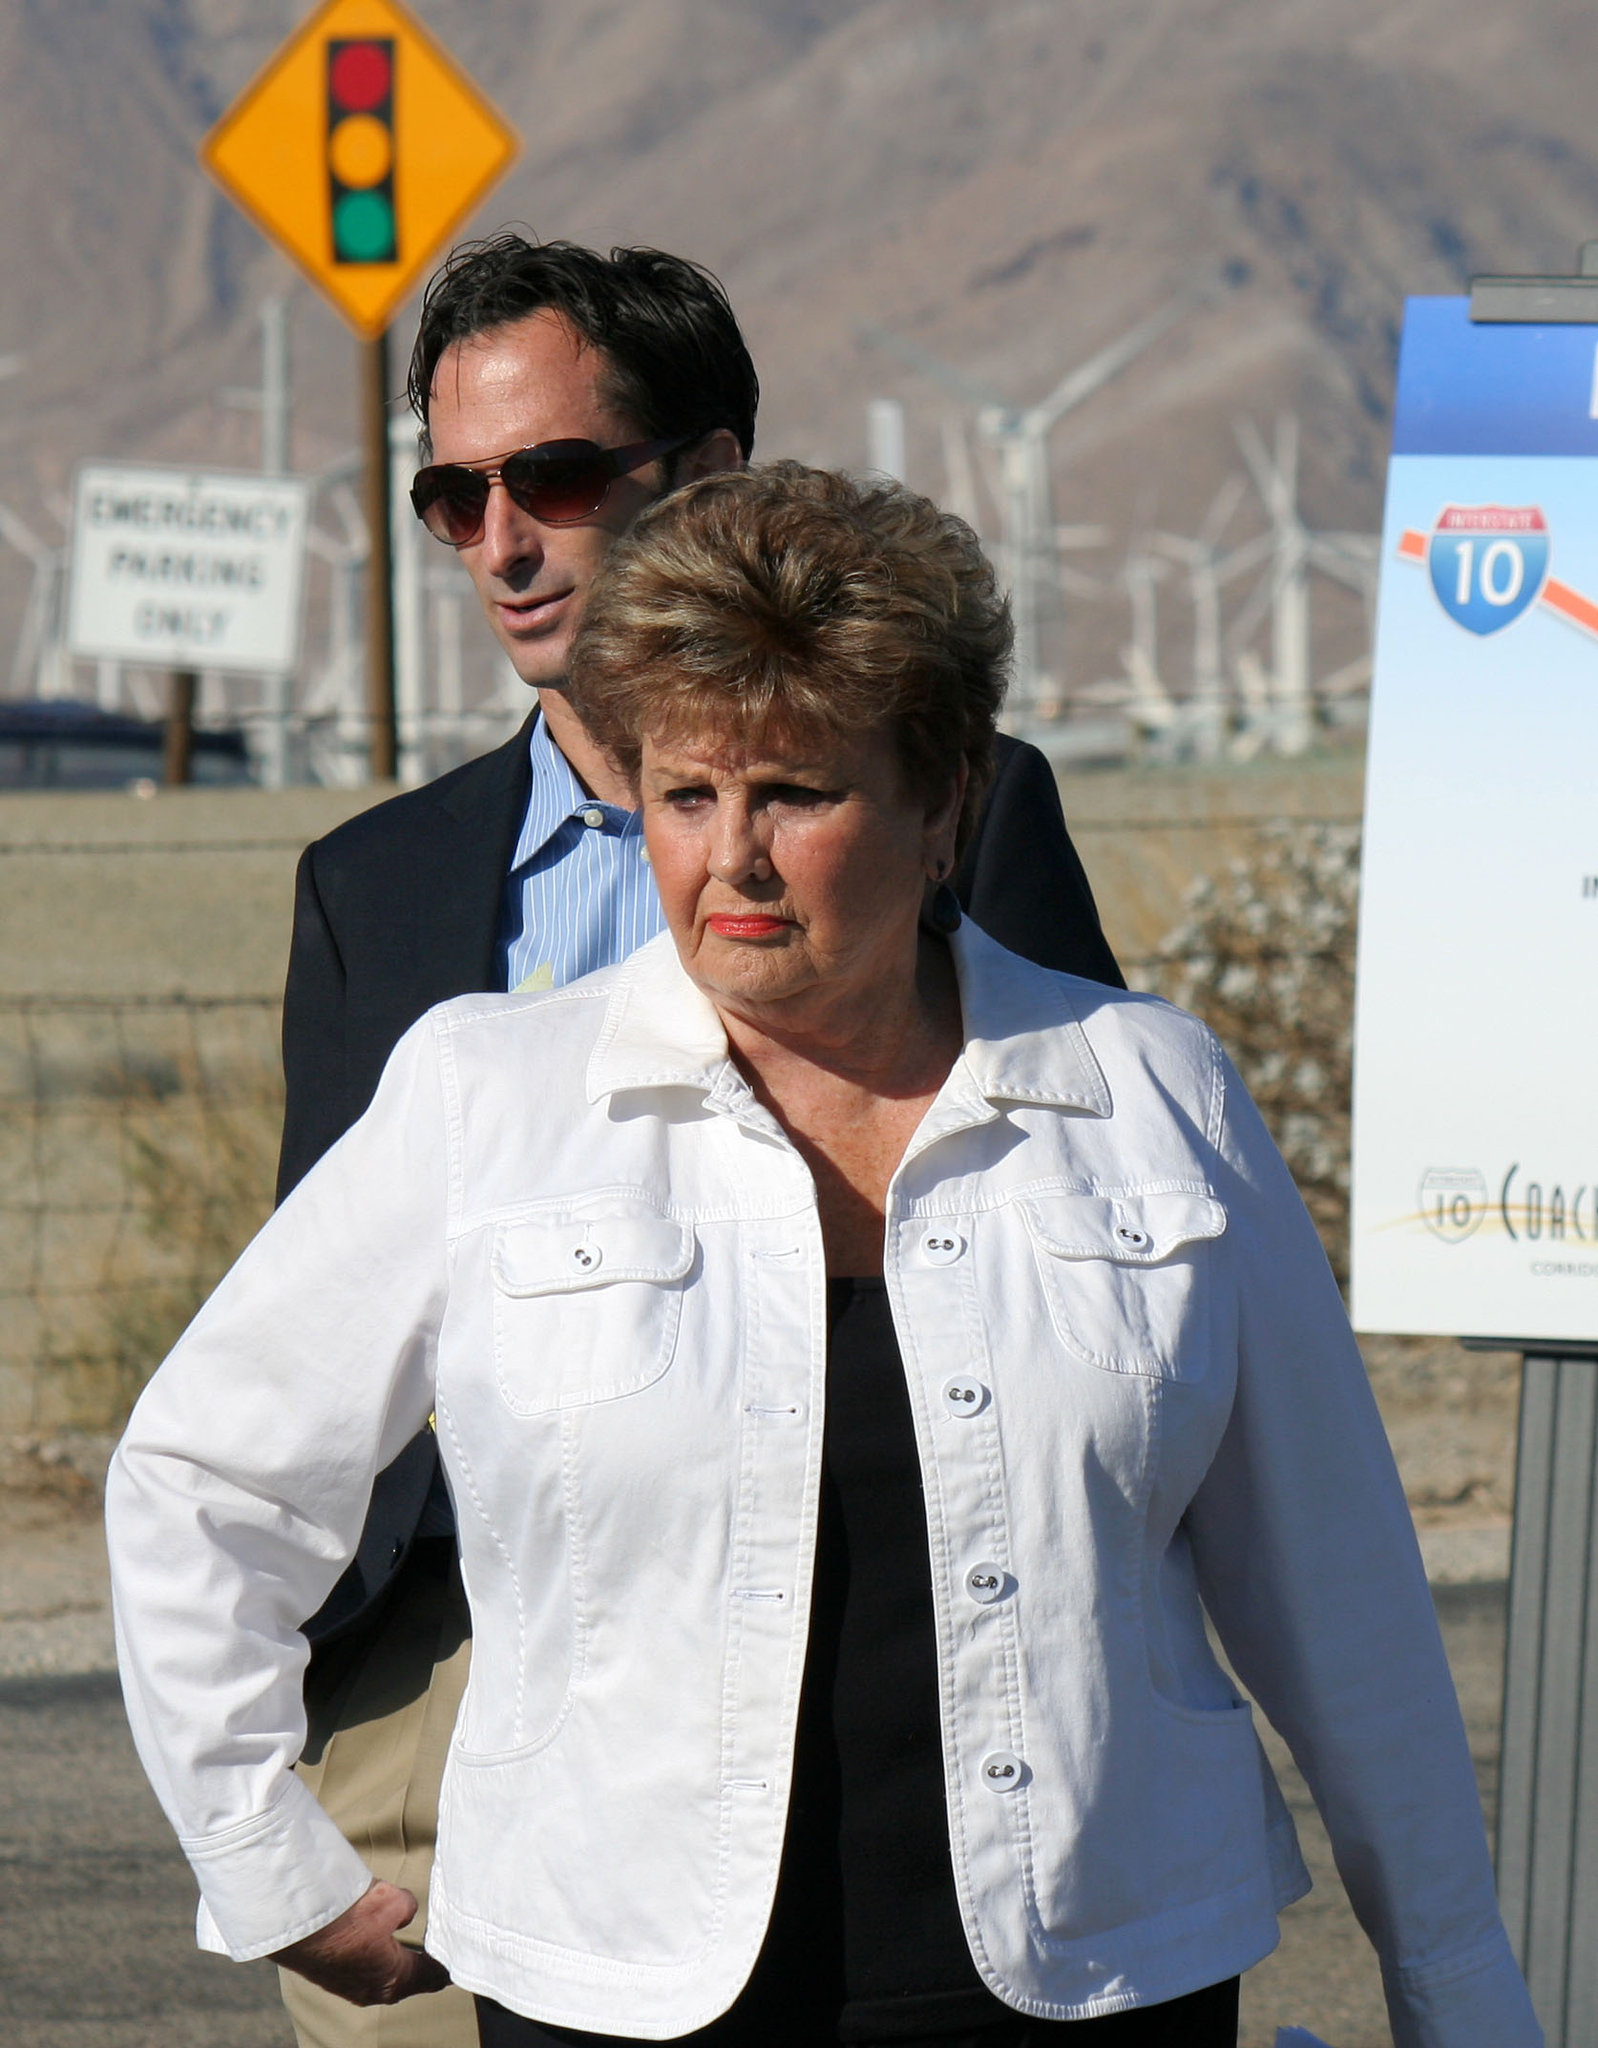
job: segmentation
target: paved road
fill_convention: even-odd
[[[134,1760],[113,1678],[100,1675],[0,1683],[0,2039],[7,2048],[293,2048],[268,1964],[239,1966],[195,1952],[192,1941],[193,1885]],[[1337,2048],[1389,2048],[1375,1967],[1348,1911],[1305,1791],[1277,1750],[1274,1755],[1298,1819],[1317,1890],[1286,1915],[1283,1946],[1245,1984],[1244,2048],[1270,2048],[1278,2023],[1307,2026]],[[1439,1606],[1489,1810],[1495,1789],[1499,1675],[1504,1631],[1501,1586],[1439,1588]]]
[[[135,1760],[113,1675],[21,1680],[0,1686],[0,2039],[7,2048],[293,2048],[270,1964],[240,1966],[196,1952],[192,1940],[195,1887]]]

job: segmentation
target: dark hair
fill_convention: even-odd
[[[931,804],[943,796],[963,761],[970,772],[957,842],[967,844],[993,771],[995,720],[1004,694],[1012,636],[1009,609],[974,533],[962,521],[891,480],[862,481],[786,461],[700,478],[652,504],[611,550],[593,585],[572,651],[568,680],[571,701],[589,732],[635,783],[645,734],[675,737],[707,731],[784,735],[892,733],[911,790]]]
[[[602,387],[607,400],[648,438],[731,429],[746,460],[752,450],[760,388],[753,364],[724,290],[711,272],[688,260],[649,248],[613,248],[608,256],[568,241],[535,243],[510,230],[457,247],[427,285],[409,371],[407,394],[426,435],[432,380],[441,356],[451,344],[507,325],[544,309],[556,311],[603,357]]]

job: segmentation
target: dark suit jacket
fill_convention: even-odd
[[[280,1200],[367,1108],[395,1042],[431,1005],[498,986],[497,944],[505,881],[530,789],[526,725],[511,741],[418,790],[407,792],[355,817],[307,849],[299,864],[283,1026],[286,1105],[278,1184]],[[1102,932],[1087,878],[1067,832],[1053,772],[1038,749],[1001,735],[995,781],[954,885],[963,906],[990,935],[1036,962],[1121,987],[1125,984]],[[376,1598],[408,1548],[435,1468],[432,1438],[425,1434],[379,1477],[357,1560],[308,1631],[316,1641],[342,1630]]]

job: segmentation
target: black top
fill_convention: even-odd
[[[767,2038],[804,2010],[799,2038],[870,2042],[961,2031],[1012,2015],[982,1984],[971,1960],[954,1892],[941,1741],[934,1620],[924,1499],[909,1400],[885,1288],[880,1278],[829,1281],[829,1344],[823,1474],[811,1619],[787,1837],[772,1925],[750,1988],[712,2032],[731,2041]]]

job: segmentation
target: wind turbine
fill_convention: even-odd
[[[34,695],[43,700],[71,695],[71,671],[64,644],[62,626],[63,593],[67,553],[66,546],[52,546],[41,538],[8,506],[0,502],[0,537],[31,563],[32,575],[21,629],[14,649],[8,695],[28,695],[30,671]]]
[[[1255,568],[1270,555],[1275,544],[1270,534],[1258,536],[1222,555],[1219,545],[1247,487],[1235,473],[1225,481],[1212,502],[1195,538],[1164,532],[1151,536],[1152,547],[1187,569],[1193,624],[1192,692],[1183,710],[1182,746],[1200,760],[1216,759],[1224,750],[1229,718],[1221,619],[1222,591],[1229,582]]]
[[[1237,439],[1271,524],[1275,552],[1271,583],[1273,704],[1267,720],[1268,736],[1283,755],[1303,754],[1313,739],[1313,708],[1310,677],[1310,629],[1308,583],[1311,541],[1298,511],[1299,424],[1296,415],[1284,412],[1277,418],[1274,450],[1268,450],[1253,420],[1243,418],[1234,423]]]
[[[994,451],[999,474],[1000,566],[1010,591],[1015,631],[1015,696],[1018,706],[1032,711],[1047,693],[1041,653],[1041,599],[1044,582],[1053,575],[1057,556],[1048,455],[1048,438],[1057,423],[1128,367],[1208,293],[1203,290],[1185,293],[1144,318],[1118,339],[1069,372],[1039,404],[1018,408],[912,339],[879,326],[861,326],[858,334],[869,345],[887,350],[976,410],[978,431]]]

